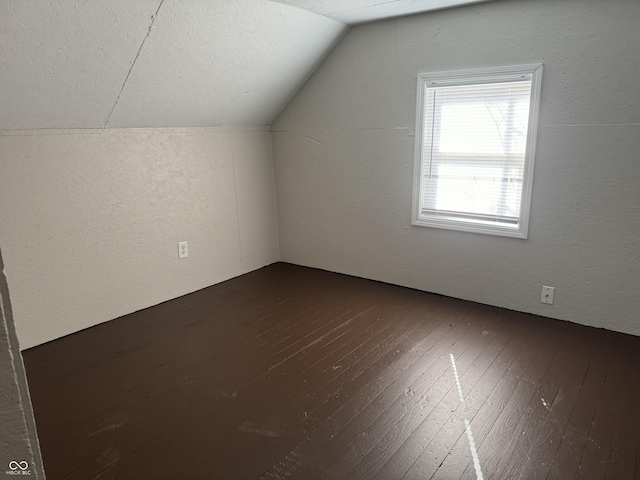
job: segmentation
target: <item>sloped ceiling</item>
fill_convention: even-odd
[[[34,129],[134,127],[167,127],[266,124],[272,121],[347,30],[350,24],[485,0],[112,0],[104,1],[77,0],[0,0],[0,130]]]
[[[419,13],[469,4],[485,2],[490,0],[272,0],[288,5],[314,12],[350,25],[394,17]]]
[[[239,124],[266,124],[272,120],[348,28],[343,23],[303,10],[267,0],[113,0],[106,1],[68,0],[30,1],[4,0],[0,2],[0,129],[204,126]]]

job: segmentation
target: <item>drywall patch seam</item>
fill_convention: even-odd
[[[121,97],[127,82],[140,55],[145,43],[154,27],[153,26],[164,1],[165,0],[161,0],[155,13],[152,17],[150,25],[144,38],[136,54],[116,99],[105,120],[103,128],[107,128],[110,119]]]
[[[230,136],[231,148],[231,159],[233,172],[234,190],[236,209],[236,214],[238,239],[240,262],[240,269],[244,272],[243,252],[242,241],[242,237],[240,219],[240,208],[238,202],[238,185],[236,171],[236,165],[234,149],[234,136],[231,132]]]

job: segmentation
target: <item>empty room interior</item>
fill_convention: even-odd
[[[109,0],[0,1],[0,246],[11,306],[0,297],[17,335],[30,394],[0,392],[7,401],[31,403],[37,434],[32,436],[33,457],[16,457],[0,441],[0,473],[57,480],[84,479],[640,479],[640,2],[631,0]]]

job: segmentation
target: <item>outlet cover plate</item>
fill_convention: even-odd
[[[553,304],[554,298],[554,287],[547,286],[543,286],[542,288],[541,301],[542,303],[549,304]]]
[[[188,257],[188,242],[186,241],[181,241],[183,242],[178,242],[178,249],[179,259]]]

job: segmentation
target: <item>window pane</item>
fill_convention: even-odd
[[[417,225],[521,238],[527,238],[536,140],[536,129],[540,98],[541,64],[535,64],[418,74],[414,192],[412,223]]]
[[[506,98],[503,102],[494,101],[481,103],[477,102],[462,104],[443,105],[440,125],[435,130],[439,135],[434,146],[434,150],[440,152],[483,153],[499,154],[510,153],[524,153],[526,145],[526,134],[529,111],[529,100],[508,101]]]
[[[423,185],[423,194],[422,208],[432,210],[442,210],[450,212],[460,212],[474,214],[510,217],[518,217],[520,212],[520,202],[522,187],[522,174],[521,169],[498,166],[459,164],[451,162],[439,166],[437,174],[425,178]]]
[[[522,185],[529,114],[531,80],[508,81],[473,85],[450,85],[427,87],[424,112],[425,128],[423,135],[426,161],[421,206],[427,210],[462,214],[517,218],[520,213]]]

